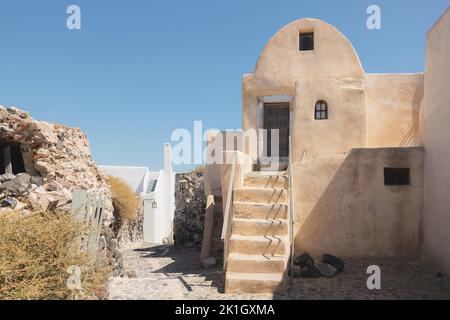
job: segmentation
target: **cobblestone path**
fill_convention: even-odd
[[[185,249],[145,244],[135,249],[128,249],[123,252],[125,270],[128,276],[113,278],[109,285],[109,299],[117,300],[126,299],[186,299],[197,300],[212,299],[216,300],[225,299],[241,299],[245,300],[258,299],[405,299],[450,299],[450,278],[444,276],[440,277],[426,267],[418,263],[409,262],[370,260],[356,260],[346,261],[346,267],[344,271],[333,278],[319,278],[315,279],[297,278],[283,294],[250,294],[240,295],[223,293],[222,271],[219,267],[206,270],[200,267],[199,260],[200,252],[198,248]],[[381,290],[368,290],[366,286],[367,277],[366,268],[373,263],[381,267]]]

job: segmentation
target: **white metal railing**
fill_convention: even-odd
[[[224,258],[223,267],[225,271],[226,269],[228,254],[228,244],[231,231],[231,227],[233,216],[233,197],[234,193],[233,193],[235,177],[236,173],[236,164],[237,160],[236,155],[234,152],[233,158],[228,185],[228,189],[227,193],[223,224],[221,239],[224,240]]]

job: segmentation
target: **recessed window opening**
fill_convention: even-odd
[[[299,50],[302,51],[309,51],[314,50],[314,33],[312,32],[306,32],[304,33],[300,33],[299,38]]]
[[[327,102],[324,101],[324,100],[320,100],[316,102],[315,107],[315,120],[324,120],[328,119],[328,107]]]
[[[21,150],[20,144],[16,143],[2,143],[0,146],[0,174],[10,173],[15,175],[21,173],[25,172],[25,167]]]
[[[387,185],[393,186],[398,185],[410,185],[410,169],[408,168],[384,168],[384,184]]]

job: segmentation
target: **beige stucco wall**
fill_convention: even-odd
[[[274,96],[288,96],[292,98],[293,124],[294,135],[293,142],[295,158],[299,158],[304,149],[308,149],[309,156],[314,157],[329,154],[345,152],[352,147],[365,146],[366,140],[366,118],[364,104],[364,94],[362,83],[364,72],[358,57],[350,42],[337,30],[332,26],[320,20],[307,18],[295,21],[278,31],[267,44],[260,56],[254,72],[243,77],[243,129],[258,128],[257,119],[257,112],[261,97]],[[330,120],[320,123],[314,120],[314,108],[316,101],[321,99],[326,100],[330,107]],[[314,32],[315,45],[313,51],[299,51],[299,32]],[[322,136],[323,130],[328,130],[330,133],[325,144]],[[355,124],[350,127],[346,125],[345,121],[351,121]]]
[[[372,147],[409,146],[415,146],[420,145],[419,128],[419,123],[420,107],[423,96],[423,74],[366,74],[365,81],[366,100],[368,133],[368,146]]]
[[[327,252],[344,257],[375,257],[416,259],[421,258],[424,178],[423,148],[419,147],[423,142],[423,127],[424,74],[366,74],[352,45],[341,33],[327,23],[314,19],[304,19],[293,22],[277,32],[264,49],[253,73],[244,75],[242,88],[243,104],[243,129],[258,128],[261,124],[260,112],[263,98],[291,98],[293,140],[294,184],[297,216],[296,231],[296,253],[307,251],[314,255],[319,255]],[[384,167],[407,167],[411,169],[411,186],[384,186]],[[302,32],[315,31],[315,47],[313,51],[302,52],[298,51],[298,36]],[[326,100],[329,108],[329,119],[324,121],[314,120],[314,105],[317,100]],[[443,90],[442,86],[450,82],[441,74],[439,84],[434,90]],[[307,154],[300,163],[301,155],[305,150]],[[222,182],[222,188],[228,184],[226,178]],[[443,104],[440,99],[428,98]],[[222,170],[222,178],[229,174]]]
[[[296,81],[303,78],[320,78],[329,77],[339,79],[347,78],[356,79],[362,78],[364,73],[358,57],[350,42],[335,28],[329,24],[317,19],[305,18],[289,24],[277,32],[270,40],[262,52],[258,61],[254,72],[256,81],[263,87],[284,87],[293,86]],[[299,32],[314,32],[314,51],[299,51]]]
[[[344,257],[372,257],[416,259],[420,257],[423,181],[423,148],[382,148],[380,149],[354,149],[347,155],[339,155],[305,161],[294,164],[294,176],[296,204],[296,252],[301,253],[305,251],[317,256],[325,253],[329,253]],[[384,186],[384,167],[410,167],[411,186]]]
[[[261,108],[261,98],[272,96],[287,96],[292,98],[293,160],[299,161],[302,153],[306,151],[306,158],[311,159],[348,152],[351,148],[362,147],[420,146],[419,125],[420,106],[423,94],[423,74],[366,74],[354,49],[346,37],[332,26],[320,20],[307,18],[295,21],[278,31],[270,40],[262,52],[253,73],[243,76],[243,129],[259,128],[258,113]],[[314,51],[298,51],[299,32],[314,32]],[[317,100],[326,100],[329,108],[329,119],[325,121],[314,120],[314,107]]]
[[[306,159],[312,159],[334,154],[342,154],[354,147],[366,147],[366,137],[367,121],[365,106],[365,94],[360,83],[341,81],[334,78],[316,78],[297,81],[295,105],[293,116],[293,161],[299,161],[302,153],[306,152]],[[319,121],[314,119],[315,102],[319,100],[325,100],[328,105],[328,119]]]
[[[427,35],[427,42],[424,101],[422,106],[423,112],[423,121],[425,153],[425,183],[424,206],[424,257],[438,269],[450,274],[450,199],[449,195],[450,185],[450,63],[450,7]]]

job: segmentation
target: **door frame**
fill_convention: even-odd
[[[264,96],[258,97],[258,104],[256,112],[256,119],[257,141],[258,139],[257,148],[257,161],[256,170],[262,170],[263,166],[261,164],[269,162],[269,167],[264,170],[277,171],[282,171],[286,169],[284,163],[280,166],[279,158],[270,159],[270,157],[263,157],[264,147],[264,135],[262,130],[259,129],[264,129],[264,110],[266,104],[272,104],[289,105],[289,134],[293,139],[292,135],[293,129],[293,113],[294,97],[286,95],[273,95],[269,96]],[[293,152],[289,149],[289,153]]]

